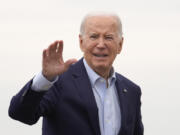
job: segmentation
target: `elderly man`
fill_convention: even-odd
[[[80,47],[84,54],[84,57],[78,61],[71,59],[65,62],[64,63],[62,55],[63,47],[63,40],[56,41],[43,51],[42,71],[26,84],[18,94],[13,97],[9,109],[9,114],[12,118],[31,125],[36,123],[41,116],[43,116],[43,123],[42,134],[45,135],[143,135],[143,126],[141,118],[141,101],[140,103],[141,92],[140,87],[121,75],[115,72],[112,65],[116,57],[121,51],[123,42],[121,21],[117,15],[109,14],[88,14],[82,22],[79,38]]]

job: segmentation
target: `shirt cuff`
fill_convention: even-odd
[[[41,91],[45,91],[49,90],[58,79],[58,76],[52,81],[47,80],[43,75],[41,71],[40,73],[36,75],[33,79],[33,81],[31,87],[32,90],[40,92]]]

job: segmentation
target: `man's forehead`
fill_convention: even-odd
[[[115,17],[111,16],[92,16],[87,18],[85,23],[87,24],[85,25],[117,25],[117,19]]]
[[[105,32],[109,32],[107,33],[111,32],[112,33],[117,32],[118,28],[118,26],[116,18],[111,16],[94,16],[87,18],[87,19],[85,23],[85,31],[87,32],[91,32],[89,31],[94,32],[98,31]]]

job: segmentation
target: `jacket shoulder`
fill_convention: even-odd
[[[116,76],[119,81],[125,85],[125,87],[129,88],[130,89],[136,90],[138,93],[141,93],[141,89],[139,85],[133,82],[133,81],[126,77],[118,73],[116,73]]]

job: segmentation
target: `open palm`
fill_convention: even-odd
[[[51,81],[52,79],[61,74],[65,72],[69,67],[69,66],[77,61],[76,59],[72,59],[68,60],[65,62],[64,62],[62,54],[63,50],[63,42],[61,39],[60,41],[56,41],[49,46],[48,48],[43,51],[43,57],[42,68],[43,68],[42,72],[45,77],[49,80]]]

